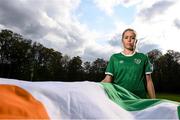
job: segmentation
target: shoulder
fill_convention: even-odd
[[[138,56],[142,58],[146,58],[144,59],[148,58],[147,54],[142,53],[138,52],[136,53],[137,55]]]
[[[137,52],[137,53],[136,57],[144,61],[149,61],[148,55],[143,53]]]
[[[111,56],[116,57],[120,55],[122,54],[119,53],[115,53]]]
[[[119,53],[115,53],[111,55],[111,58],[114,58],[112,59],[120,57],[122,55]]]
[[[109,60],[112,61],[116,60],[122,55],[119,53],[115,53],[113,54],[112,54]]]

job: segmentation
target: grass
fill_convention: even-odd
[[[180,95],[179,94],[165,93],[156,93],[156,98],[165,99],[166,99],[174,101],[180,102]]]

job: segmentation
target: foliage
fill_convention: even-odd
[[[0,77],[19,79],[23,80],[32,81],[67,81],[65,82],[74,81],[94,81],[99,82],[105,77],[104,73],[108,62],[103,59],[99,58],[91,62],[87,61],[83,63],[80,56],[76,56],[71,58],[67,55],[63,55],[62,53],[49,48],[44,47],[42,44],[36,42],[32,42],[32,40],[28,40],[24,38],[20,35],[9,30],[2,30],[0,33]],[[154,70],[152,77],[155,85],[156,91],[161,92],[173,92],[180,93],[180,53],[172,50],[169,50],[163,55],[161,51],[157,49],[155,49],[147,53],[147,54],[153,66]]]

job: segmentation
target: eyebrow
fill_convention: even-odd
[[[132,35],[124,35],[124,37],[127,37]],[[135,37],[137,36],[133,35],[131,36]]]

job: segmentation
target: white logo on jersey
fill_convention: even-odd
[[[141,59],[136,59],[135,57],[134,61],[136,64],[140,64],[141,63]]]
[[[119,63],[121,63],[121,64],[125,62],[122,60],[120,60]]]

